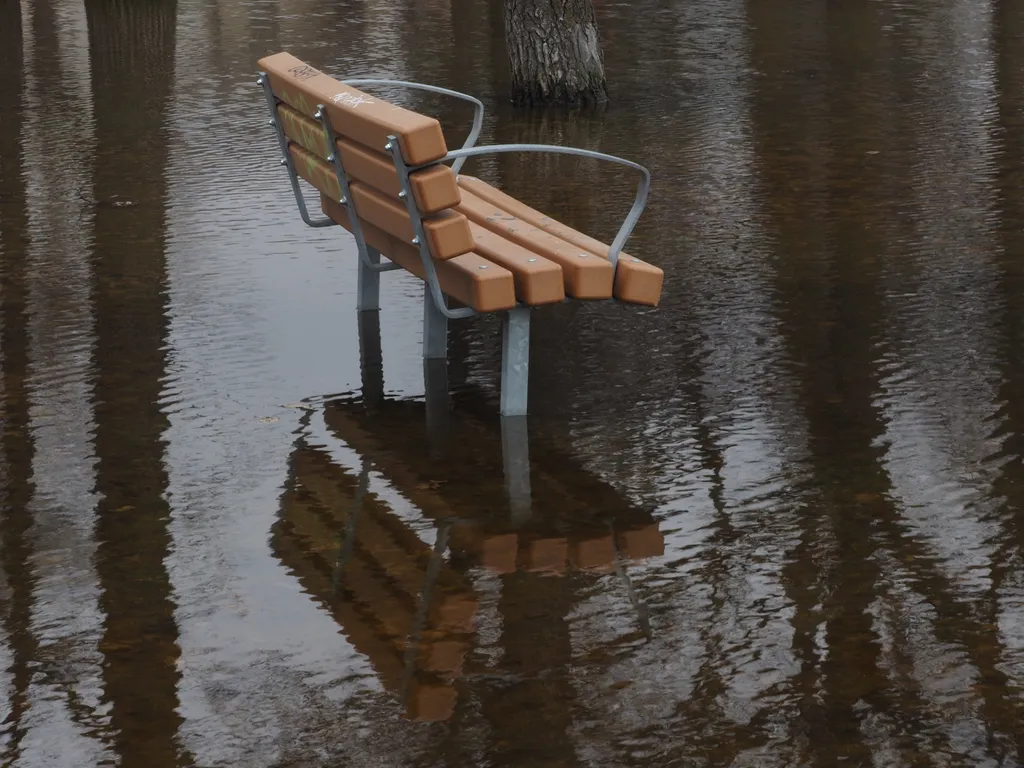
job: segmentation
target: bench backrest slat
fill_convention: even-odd
[[[449,260],[436,262],[435,267],[438,281],[443,293],[480,312],[493,312],[511,309],[516,306],[513,277],[510,272],[485,260],[474,251]],[[368,245],[387,255],[390,259],[421,279],[426,279],[425,269],[417,247],[390,235],[374,225],[363,222],[362,231]],[[321,208],[325,215],[351,232],[352,228],[346,208],[325,195],[321,195]]]
[[[371,223],[402,241],[410,243],[414,236],[413,227],[405,206],[396,199],[390,198],[363,182],[353,181],[350,186],[355,205],[361,219]],[[473,249],[473,240],[468,221],[463,214],[446,209],[431,217],[422,221],[429,251],[435,259],[444,260],[467,253]],[[336,202],[340,202],[343,193],[332,165],[294,142],[288,146],[298,174],[324,195]]]
[[[337,140],[336,149],[340,154],[345,171],[350,178],[368,183],[376,189],[397,200],[401,188],[392,157],[383,153],[374,151],[348,139],[342,138]],[[410,173],[410,183],[419,210],[426,216],[456,206],[461,202],[461,195],[455,174],[448,166],[440,165]],[[321,158],[327,158],[332,152],[320,122],[303,115],[292,107],[282,104],[277,109],[285,135],[292,141]]]
[[[324,105],[336,133],[381,152],[391,134],[399,137],[404,159],[411,165],[419,165],[441,159],[448,153],[440,123],[435,119],[397,106],[344,84],[306,64],[292,55],[282,52],[261,59],[258,66],[269,76],[271,88],[275,96],[305,115],[315,115],[319,103]]]

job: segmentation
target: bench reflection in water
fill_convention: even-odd
[[[474,641],[473,628],[480,601],[474,582],[485,573],[516,579],[515,589],[522,596],[523,578],[548,580],[568,575],[591,580],[607,574],[618,580],[620,599],[632,602],[638,632],[649,633],[645,609],[633,591],[627,568],[629,561],[663,554],[663,538],[649,510],[638,507],[566,455],[534,440],[529,460],[524,422],[474,416],[475,408],[462,401],[449,410],[446,384],[427,374],[429,401],[351,398],[331,401],[306,416],[309,423],[290,459],[289,477],[272,539],[275,554],[334,618],[355,648],[369,659],[384,688],[401,699],[408,717],[426,720],[446,719],[453,713],[459,685],[472,685],[473,675],[466,669]],[[331,455],[339,449],[350,457],[354,450],[361,468],[347,468]],[[516,622],[514,615],[500,617],[506,629]],[[566,622],[566,614],[550,616],[552,622]],[[507,648],[517,657],[531,650]],[[551,589],[536,582],[537,595]],[[383,499],[402,497],[396,507]]]

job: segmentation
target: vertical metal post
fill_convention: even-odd
[[[477,313],[470,306],[457,309],[449,309],[439,284],[433,259],[429,249],[421,215],[417,206],[409,178],[410,168],[406,163],[401,150],[399,139],[395,136],[389,136],[388,142],[383,149],[392,155],[401,190],[398,197],[405,202],[410,221],[413,226],[414,236],[410,243],[418,248],[425,273],[424,280],[427,287],[427,297],[432,297],[438,314],[445,318],[457,319],[472,316]],[[425,347],[425,357],[437,355],[428,355]],[[435,329],[435,335],[441,332]]]
[[[345,169],[342,162],[341,154],[326,105],[318,104],[314,117],[321,123],[327,145],[330,149],[330,155],[325,159],[333,165],[341,194],[340,203],[345,206],[348,215],[349,225],[357,244],[360,266],[360,275],[359,290],[362,290],[362,275],[364,271],[380,271],[380,253],[376,252],[376,261],[371,261],[370,249],[362,232],[362,223],[356,208]]]
[[[366,250],[366,260],[359,258],[358,263],[357,310],[361,311],[374,310],[380,310],[380,270],[372,267],[380,264],[381,255],[379,251],[367,245]]]
[[[507,312],[503,322],[502,337],[502,357],[500,410],[501,416],[523,416],[527,415],[529,355],[530,308],[517,308]]]
[[[437,359],[447,359],[447,318],[442,312],[435,301],[429,285],[425,282],[424,287],[423,316],[423,356],[424,360]]]
[[[532,501],[527,420],[525,416],[501,416],[502,453],[506,489],[511,512],[513,525],[518,526],[525,524],[530,518],[532,513]]]

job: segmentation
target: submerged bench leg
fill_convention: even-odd
[[[503,322],[502,341],[502,361],[500,407],[500,413],[504,416],[525,416],[527,411],[529,356],[530,311],[527,307],[509,310]]]
[[[526,416],[502,416],[501,424],[503,464],[506,488],[513,524],[518,526],[526,523],[531,517],[532,507],[529,450],[529,442]]]
[[[425,282],[424,287],[423,340],[423,359],[443,359],[447,357],[447,319],[434,303],[429,286]]]
[[[447,360],[434,358],[423,360],[425,391],[427,432],[430,452],[433,457],[442,457],[448,448],[449,424],[449,396],[447,366]]]
[[[363,402],[369,404],[377,404],[382,400],[384,391],[379,311],[368,311],[357,311],[357,317]]]
[[[360,257],[358,264],[357,310],[379,310],[380,272],[369,268]],[[375,265],[380,263],[381,253],[368,245],[366,251],[370,262]]]

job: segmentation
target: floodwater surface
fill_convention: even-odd
[[[904,0],[887,3],[762,0],[596,1],[613,101],[600,113],[518,112],[508,108],[508,76],[498,0],[5,0],[0,15],[0,766],[1022,766],[1024,750],[1024,4],[994,0]],[[500,325],[494,317],[452,323],[448,370],[424,369],[419,352],[423,286],[405,272],[384,275],[381,313],[356,322],[354,243],[338,228],[307,230],[296,215],[255,76],[257,58],[283,49],[334,75],[410,79],[472,92],[489,107],[482,141],[571,144],[621,155],[650,166],[655,185],[629,251],[666,269],[660,308],[565,304],[534,313],[529,424],[497,418]],[[467,168],[578,228],[609,239],[629,207],[635,178],[569,158],[501,156]],[[470,109],[386,89],[381,94],[441,118],[453,147],[468,133]]]

